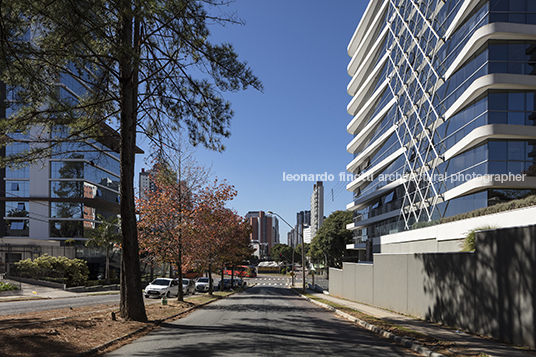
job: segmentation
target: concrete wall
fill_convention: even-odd
[[[337,296],[344,296],[343,291],[343,285],[349,284],[350,285],[355,285],[357,282],[357,280],[353,281],[344,280],[344,270],[333,268],[329,268],[329,288],[330,294]],[[344,262],[343,269],[346,264]]]
[[[479,232],[476,236],[476,251],[467,253],[439,253],[389,254],[374,255],[374,264],[344,263],[342,270],[330,268],[330,282],[329,289],[331,294],[452,326],[461,328],[507,341],[536,348],[536,226],[530,226]]]

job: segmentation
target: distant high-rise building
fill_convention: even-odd
[[[304,226],[304,227],[303,233],[304,243],[309,244],[310,244],[312,240],[311,231],[311,226]]]
[[[279,227],[277,218],[270,215],[266,215],[264,211],[250,211],[245,215],[252,227],[252,232],[250,235],[250,239],[254,246],[258,248],[255,254],[256,254],[260,257],[267,256],[274,245],[279,243]]]
[[[151,170],[146,171],[143,167],[139,175],[139,196],[140,198],[144,198],[147,192],[153,192],[155,189],[155,184],[153,180],[152,175],[153,171]]]
[[[310,214],[311,234],[311,238],[315,238],[314,237],[322,225],[324,217],[324,189],[322,181],[318,181],[313,187],[313,193],[311,196],[311,210]]]
[[[297,225],[301,225],[302,223],[308,225],[312,224],[311,223],[311,211],[302,211],[297,213]]]

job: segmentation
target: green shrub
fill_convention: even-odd
[[[487,226],[483,226],[472,229],[469,231],[464,239],[461,244],[461,251],[464,252],[468,252],[475,251],[476,247],[475,240],[475,233],[478,231],[487,230],[491,230],[500,228],[501,227],[490,225],[485,225]]]
[[[287,270],[286,267],[283,267],[281,270],[281,274],[286,274]]]
[[[88,278],[89,272],[86,261],[79,259],[70,259],[66,257],[55,257],[45,254],[33,260],[27,259],[15,263],[17,270],[21,276],[31,278],[51,281],[62,282],[68,286],[84,285]],[[58,271],[63,277],[63,279],[58,276]]]
[[[10,283],[6,283],[0,282],[0,292],[4,291],[8,291],[19,290],[19,288],[17,286]]]

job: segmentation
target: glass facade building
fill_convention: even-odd
[[[354,222],[347,227],[353,231],[356,242],[417,228],[421,222],[429,222],[533,194],[536,189],[536,20],[536,0],[371,0],[348,46],[350,81],[347,90],[352,97],[346,109],[352,118],[346,129],[353,137],[346,149],[354,156],[346,168],[355,177],[347,186],[354,199],[346,208],[354,212]]]
[[[99,140],[88,139],[67,142],[54,146],[49,157],[24,167],[0,169],[0,175],[3,179],[3,188],[0,192],[0,211],[3,217],[0,227],[0,236],[4,243],[17,244],[41,244],[32,240],[60,241],[60,245],[67,240],[84,240],[87,235],[84,231],[99,224],[98,214],[107,219],[120,213],[120,191],[119,135],[110,127],[103,123],[102,128],[105,135]],[[52,132],[44,131],[38,127],[30,128],[27,132],[11,135],[16,141],[0,149],[0,155],[7,156],[29,150],[35,145],[43,146],[47,143],[59,142],[59,138],[69,137],[68,129],[58,125]],[[76,100],[87,90],[74,77],[63,75],[59,87],[62,95]],[[9,118],[14,109],[9,89],[0,83],[4,98],[0,98],[6,105],[0,106],[0,118]],[[143,153],[138,148],[136,153]]]
[[[3,213],[4,219],[0,229],[3,239],[18,238],[54,240],[79,239],[84,238],[84,228],[95,228],[98,213],[107,218],[119,214],[119,185],[120,179],[118,154],[97,143],[89,141],[76,144],[76,148],[65,149],[69,154],[53,156],[35,164],[17,169],[6,168],[2,170],[4,174],[4,189],[2,193],[0,209]],[[29,133],[26,137],[27,142],[6,146],[5,151],[8,155],[15,150],[23,150],[33,144]]]

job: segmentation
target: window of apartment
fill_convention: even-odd
[[[25,225],[24,226],[24,221],[12,221],[10,226],[11,230],[23,230]]]
[[[5,187],[6,197],[28,197],[29,195],[29,181],[24,181],[20,180],[16,181],[9,180],[5,181]]]

